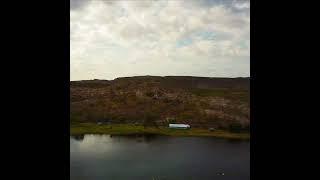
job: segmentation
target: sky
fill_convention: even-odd
[[[250,0],[130,0],[126,1],[98,0],[70,0],[70,72],[71,80],[105,79],[110,80],[120,77],[147,75],[164,76],[192,76],[215,77],[250,77]]]

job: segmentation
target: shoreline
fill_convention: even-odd
[[[167,127],[148,127],[144,128],[143,126],[139,125],[122,124],[104,125],[99,125],[92,123],[83,123],[79,124],[70,124],[70,135],[96,134],[122,135],[146,135],[150,134],[151,135],[174,136],[178,136],[201,137],[213,137],[226,139],[243,140],[250,140],[250,133],[233,133],[229,131],[224,130],[220,130],[210,131],[206,129],[195,128],[187,129],[170,129]]]

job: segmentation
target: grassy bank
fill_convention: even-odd
[[[128,124],[106,125],[99,125],[91,123],[83,123],[79,124],[71,124],[70,131],[71,135],[90,134],[100,134],[123,135],[146,134],[152,134],[172,136],[208,136],[221,138],[234,139],[250,140],[250,133],[232,133],[228,131],[220,130],[212,131],[211,133],[208,129],[203,129],[193,128],[185,130],[181,129],[170,129],[166,127],[158,127],[160,128],[152,127],[148,127],[144,128],[143,126],[132,125]]]

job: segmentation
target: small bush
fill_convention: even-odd
[[[234,124],[229,125],[229,131],[231,132],[238,133],[243,132],[247,129],[245,128],[240,124],[238,123],[232,123]]]

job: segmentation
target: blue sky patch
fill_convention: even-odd
[[[187,46],[193,43],[194,41],[195,40],[191,37],[195,37],[198,38],[202,40],[213,40],[214,36],[214,33],[209,31],[200,31],[198,32],[192,33],[190,36],[186,37],[183,38],[177,41],[176,46],[179,48],[185,46]]]
[[[179,48],[185,46],[187,46],[193,43],[193,40],[189,37],[185,38],[182,39],[177,41],[176,46]]]

